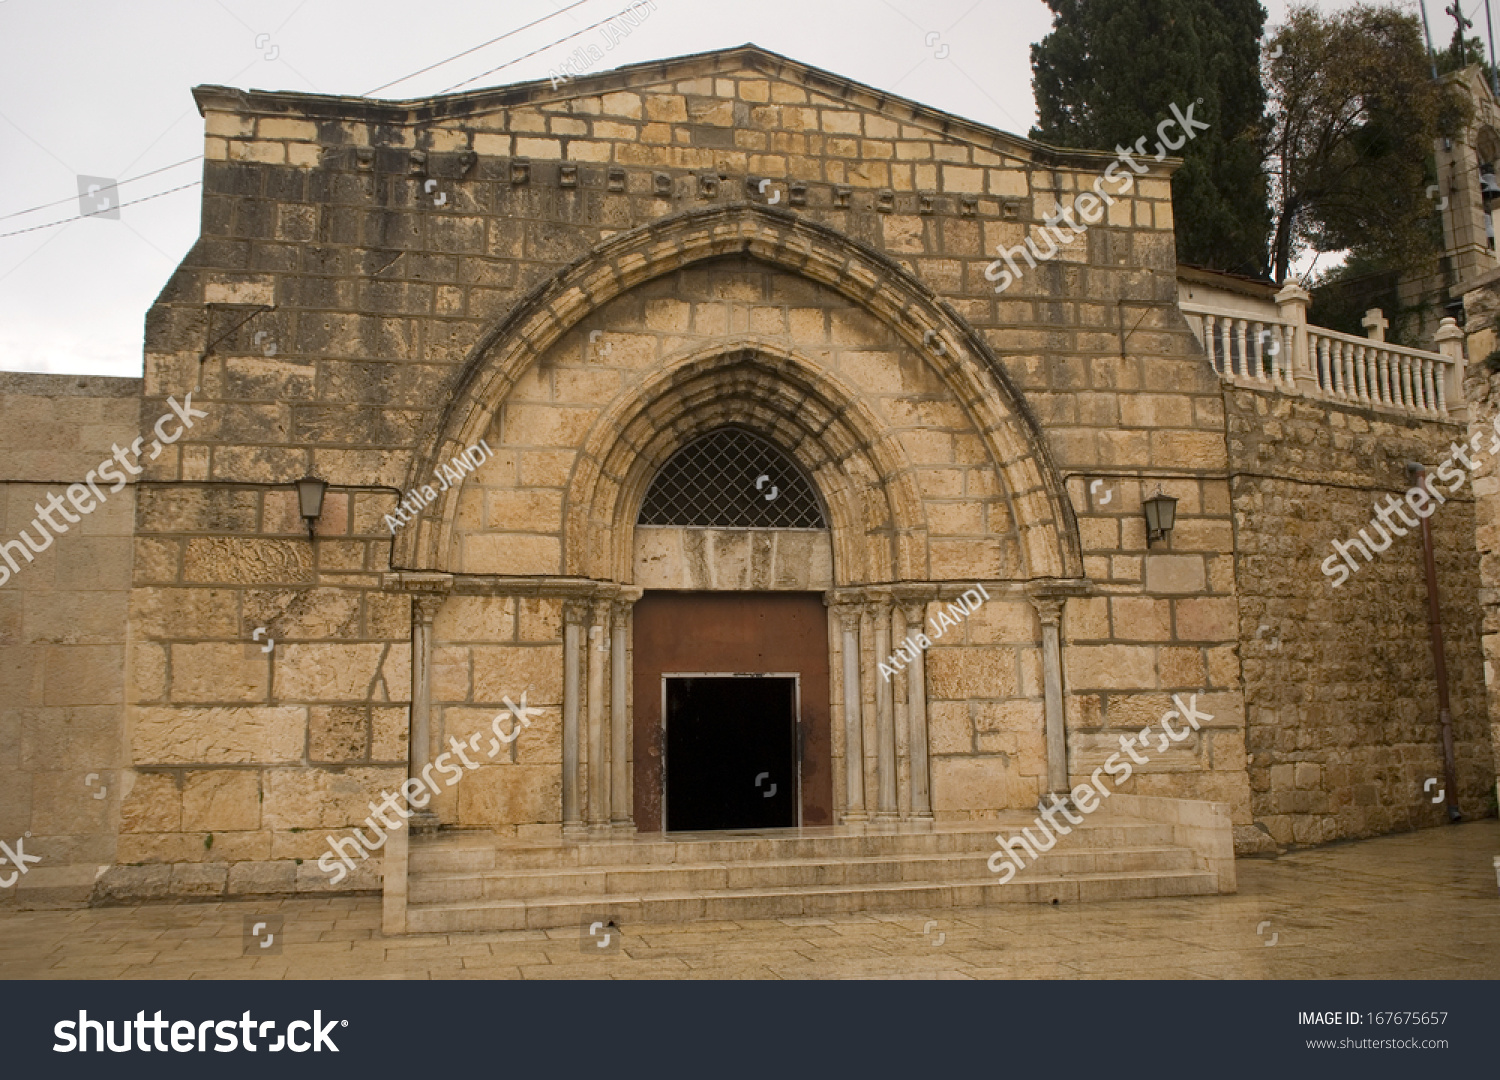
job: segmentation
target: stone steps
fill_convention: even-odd
[[[973,827],[859,833],[828,829],[589,839],[578,843],[526,844],[502,841],[487,833],[460,833],[412,838],[405,928],[412,933],[558,928],[603,918],[624,926],[665,921],[728,920],[825,915],[850,911],[962,907],[1212,894],[1218,881],[1191,850],[1171,843],[1171,827],[1138,821],[1088,821],[1003,886],[985,864],[996,847],[996,832],[1011,836],[1031,817]]]
[[[766,860],[896,857],[924,854],[995,851],[997,832],[1012,835],[1033,822],[1031,817],[966,829],[895,833],[838,834],[833,830],[784,830],[790,835],[678,834],[669,839],[635,838],[587,840],[572,844],[521,844],[498,841],[488,832],[450,833],[421,838],[410,847],[410,873],[477,871],[496,869],[526,870],[633,865],[658,866],[680,862],[709,863]],[[1156,823],[1115,821],[1098,825],[1087,821],[1058,846],[1065,847],[1085,840],[1091,849],[1171,844],[1171,827]]]
[[[671,864],[659,868],[643,867],[426,873],[410,880],[409,903],[448,903],[472,900],[495,900],[569,896],[630,897],[652,892],[702,892],[747,889],[770,889],[815,886],[847,886],[909,882],[943,883],[993,879],[987,868],[988,853],[965,853],[949,855],[847,858],[813,861],[804,860]],[[1197,869],[1191,852],[1183,848],[1153,846],[1133,849],[1075,849],[1043,857],[1038,868],[1056,875],[1103,874]]]
[[[727,890],[706,894],[652,894],[643,896],[584,899],[561,897],[409,905],[406,930],[412,934],[507,929],[542,929],[581,925],[586,919],[606,919],[626,927],[643,923],[757,919],[825,915],[855,911],[989,906],[994,904],[1094,901],[1209,894],[1216,892],[1215,876],[1197,869],[1147,873],[1089,874],[1043,877],[1020,876],[1003,886],[990,879],[978,882],[872,884],[846,887],[813,886],[772,890]]]

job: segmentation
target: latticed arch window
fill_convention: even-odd
[[[711,432],[682,447],[667,460],[650,485],[638,519],[638,525],[729,528],[822,529],[827,525],[815,488],[796,463],[773,444],[742,428],[726,427]]]

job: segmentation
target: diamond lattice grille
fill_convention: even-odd
[[[639,525],[732,528],[826,528],[825,520],[813,487],[797,465],[770,443],[740,428],[724,428],[708,434],[677,451],[660,470],[650,486],[638,520]]]

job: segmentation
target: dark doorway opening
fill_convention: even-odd
[[[798,826],[797,679],[789,676],[749,676],[687,675],[664,676],[666,822],[667,831],[691,831],[793,827]]]

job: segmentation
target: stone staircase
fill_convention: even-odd
[[[1013,835],[1034,816],[1018,814],[986,825],[942,826],[923,831],[851,831],[835,828],[637,836],[545,844],[501,840],[487,832],[455,832],[411,838],[404,928],[411,933],[557,928],[601,918],[622,924],[817,916],[840,912],[1088,901],[1217,893],[1218,877],[1191,848],[1172,843],[1172,826],[1127,818],[1089,819],[1004,886],[985,865],[996,848],[996,834]]]

